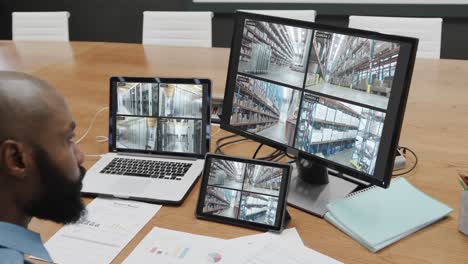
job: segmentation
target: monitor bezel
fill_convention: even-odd
[[[211,115],[210,111],[211,105],[211,80],[204,78],[174,78],[152,77],[132,77],[114,76],[109,79],[110,85],[110,91],[109,95],[110,99],[109,118],[109,129],[108,146],[109,152],[134,153],[138,153],[151,155],[172,156],[202,159],[210,150],[211,126]],[[184,84],[202,85],[203,89],[202,106],[202,142],[204,142],[202,152],[199,154],[195,153],[173,152],[169,152],[150,150],[126,149],[116,147],[116,135],[115,135],[117,110],[117,92],[115,91],[117,87],[117,82],[153,83]]]
[[[228,75],[226,81],[223,112],[220,124],[221,128],[228,131],[284,151],[288,151],[292,150],[295,154],[299,153],[317,163],[324,166],[360,180],[385,188],[389,186],[393,168],[394,158],[398,145],[412,74],[417,51],[418,39],[408,37],[396,36],[358,29],[338,27],[334,26],[270,16],[244,12],[236,12],[235,16],[234,31],[232,38],[228,69]],[[378,152],[374,174],[382,175],[379,177],[373,176],[346,166],[300,150],[294,147],[271,140],[267,138],[250,133],[229,124],[232,112],[232,103],[238,70],[239,63],[240,45],[243,36],[244,22],[247,19],[258,20],[268,22],[282,24],[310,29],[350,35],[392,42],[400,43],[400,50],[395,75],[389,100],[387,108],[383,131],[381,138],[389,138],[389,141],[381,140]],[[297,87],[299,90],[303,88]]]

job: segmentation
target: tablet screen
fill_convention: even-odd
[[[281,222],[284,210],[285,198],[286,193],[284,189],[286,183],[289,178],[289,165],[285,165],[267,162],[261,162],[253,160],[245,160],[237,158],[231,158],[220,156],[209,155],[206,160],[202,190],[200,193],[199,206],[202,215],[209,218],[230,219],[238,223],[243,222],[247,224],[252,223],[261,226],[278,226]]]

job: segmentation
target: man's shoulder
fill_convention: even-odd
[[[25,263],[24,256],[19,252],[15,250],[7,248],[0,247],[0,264],[23,264]]]

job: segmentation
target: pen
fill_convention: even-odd
[[[468,176],[464,175],[463,176],[460,172],[458,179],[458,180],[460,184],[464,190],[464,191],[468,191]]]

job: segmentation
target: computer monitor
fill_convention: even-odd
[[[226,130],[274,147],[298,157],[302,181],[323,184],[311,198],[320,200],[329,179],[327,173],[329,169],[338,172],[340,176],[387,188],[391,178],[395,152],[397,148],[414,64],[418,41],[412,38],[388,35],[355,29],[332,26],[249,13],[237,12],[235,22],[225,94],[221,127]],[[315,168],[312,174],[303,168]],[[296,186],[300,189],[305,186]]]

